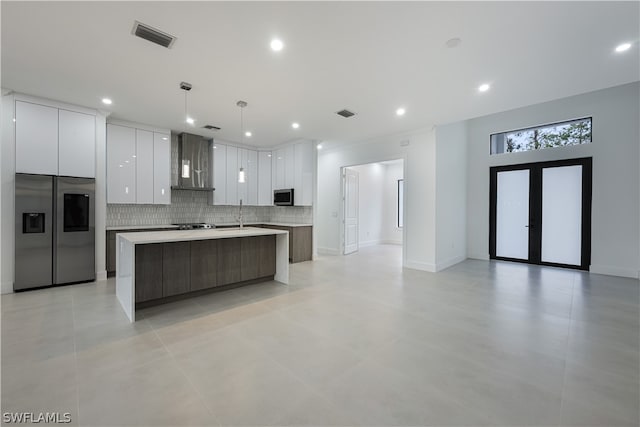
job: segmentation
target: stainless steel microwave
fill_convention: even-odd
[[[286,189],[274,190],[274,205],[279,206],[294,206],[294,189],[292,188],[290,189]]]

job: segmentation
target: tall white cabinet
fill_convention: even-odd
[[[226,186],[227,180],[227,159],[226,152],[227,146],[225,145],[214,143],[214,186],[215,190],[213,199],[215,205],[227,205],[227,200]]]
[[[299,206],[311,206],[313,198],[313,147],[311,141],[301,141],[274,151],[272,178],[273,182],[273,189],[283,189],[294,188],[294,205]]]
[[[28,101],[16,100],[15,111],[16,173],[27,173],[95,178],[95,115],[43,105]]]
[[[158,133],[154,132],[153,159],[153,204],[171,204],[171,194],[170,190],[171,184],[171,145],[170,134]]]
[[[268,151],[260,151],[258,154],[258,178],[257,183],[258,201],[258,205],[263,206],[268,206],[273,204],[272,169],[272,152]]]
[[[270,159],[256,150],[215,143],[214,148],[214,168],[213,173],[215,190],[212,204],[219,205],[238,205],[241,199],[245,205],[271,205],[271,170]],[[239,173],[241,167],[245,173],[245,183],[239,183]],[[268,187],[261,181],[267,169],[268,181]],[[267,168],[265,159],[270,160]]]
[[[136,132],[135,128],[107,124],[107,203],[136,204]]]
[[[107,202],[114,204],[170,204],[171,165],[170,160],[170,132],[155,132],[149,129],[142,129],[131,126],[109,123],[107,127]]]
[[[59,109],[58,166],[58,174],[62,176],[87,177],[95,177],[95,143],[96,125],[95,116],[88,114]]]
[[[154,139],[153,132],[139,129],[135,129],[135,141],[136,151],[135,160],[136,182],[136,203],[141,204],[153,204],[154,199],[153,197],[154,193],[153,189],[154,185]]]

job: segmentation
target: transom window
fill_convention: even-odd
[[[592,118],[590,117],[546,125],[494,134],[490,136],[491,154],[497,154],[529,151],[566,146],[586,144],[592,142]]]

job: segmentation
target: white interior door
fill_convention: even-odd
[[[498,172],[497,177],[496,222],[496,256],[517,259],[527,260],[529,256],[529,189],[530,173],[528,169]]]
[[[344,254],[349,254],[358,251],[358,209],[359,187],[359,177],[358,172],[345,167],[344,192]]]
[[[543,262],[573,265],[581,265],[582,225],[581,221],[582,215],[582,165],[542,168],[542,237],[541,260]]]

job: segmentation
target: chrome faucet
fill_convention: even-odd
[[[239,222],[239,228],[244,228],[243,215],[243,211],[242,206],[243,208],[243,203],[242,199],[240,199],[239,210],[239,215],[237,219]]]

